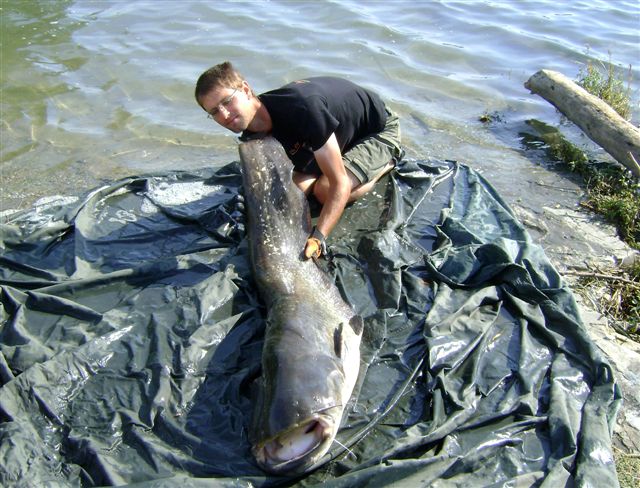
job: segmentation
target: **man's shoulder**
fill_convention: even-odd
[[[313,77],[291,82],[279,88],[265,92],[259,95],[260,100],[266,107],[272,117],[281,112],[288,117],[294,117],[298,114],[303,114],[318,107],[325,106],[331,93],[331,88],[326,85],[327,82],[326,77]]]
[[[288,86],[295,88],[305,89],[306,86],[312,88],[315,87],[333,87],[337,86],[346,87],[357,87],[356,84],[344,78],[333,76],[314,76],[293,81],[284,86]]]
[[[313,95],[319,93],[325,93],[329,90],[339,87],[342,89],[347,88],[354,88],[358,86],[347,79],[333,76],[313,76],[292,81],[278,88],[262,93],[260,96],[270,97],[275,96],[281,96],[289,94],[296,96]]]
[[[308,77],[296,80],[289,83],[293,85],[306,84],[311,83],[309,84],[340,83],[353,83],[345,78],[335,76],[323,75],[318,76]]]

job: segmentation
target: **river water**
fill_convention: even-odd
[[[456,159],[480,170],[510,201],[523,200],[523,181],[532,181],[545,156],[522,142],[527,120],[536,119],[564,129],[579,143],[590,144],[547,103],[524,88],[523,83],[541,67],[556,70],[575,80],[587,62],[610,61],[631,77],[634,122],[638,120],[638,93],[640,85],[640,1],[616,1],[391,1],[206,1],[202,0],[100,1],[1,0],[1,112],[0,214],[6,217],[11,209],[29,208],[37,199],[50,195],[78,195],[97,185],[134,174],[222,165],[237,158],[237,138],[209,121],[193,99],[194,82],[203,70],[223,60],[231,59],[258,93],[295,79],[320,74],[343,76],[379,92],[401,118],[407,157]],[[479,120],[484,113],[493,115],[490,125]]]

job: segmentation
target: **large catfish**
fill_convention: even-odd
[[[250,437],[253,453],[258,463],[265,471],[276,474],[303,472],[315,463],[328,451],[337,433],[345,407],[351,395],[358,376],[360,357],[359,349],[364,322],[343,299],[330,277],[311,260],[305,260],[301,254],[311,230],[309,208],[305,196],[292,181],[292,165],[279,142],[271,137],[244,142],[240,146],[244,190],[248,219],[248,236],[255,279],[267,309],[267,322],[262,357],[262,372],[260,396],[255,408],[254,423]]]

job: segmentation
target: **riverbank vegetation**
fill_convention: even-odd
[[[600,215],[609,223],[615,226],[621,239],[631,247],[640,250],[640,182],[624,167],[612,161],[601,161],[590,157],[581,149],[572,143],[556,128],[537,120],[528,120],[527,124],[536,134],[525,134],[526,144],[533,148],[545,148],[549,160],[581,177],[585,188],[585,196],[581,203],[582,206]],[[579,286],[576,291],[598,290],[593,295],[597,296],[596,301],[600,311],[612,319],[613,326],[620,332],[640,342],[640,258],[630,263],[610,269],[576,273],[579,277]],[[576,83],[611,106],[617,113],[627,120],[631,118],[631,99],[630,80],[625,81],[623,72],[612,64],[598,61],[588,63],[579,73]],[[483,122],[494,122],[497,116],[485,115],[479,119]]]
[[[610,164],[599,164],[588,161],[586,156],[576,151],[567,150],[563,158],[570,168],[581,175],[587,186],[587,197],[582,205],[602,215],[617,228],[621,238],[635,249],[640,249],[640,182],[632,178],[629,173],[618,166]],[[613,270],[612,275],[593,274],[582,278],[582,286],[599,288],[604,291],[598,295],[600,311],[614,319],[612,323],[617,330],[640,343],[640,259],[636,259],[631,265]],[[589,63],[580,73],[577,83],[590,93],[605,101],[621,116],[627,120],[631,120],[630,73],[626,85],[609,58],[609,63]],[[638,455],[617,451],[615,456],[617,473],[621,487],[637,486],[640,481]]]
[[[563,142],[549,146],[556,158],[566,164],[571,171],[580,175],[585,185],[586,196],[581,203],[582,206],[602,216],[606,221],[615,226],[621,239],[634,249],[640,249],[640,185],[621,167],[612,163],[589,160],[584,153],[563,138]],[[602,289],[604,293],[599,293],[599,310],[613,319],[614,327],[620,332],[640,342],[640,258],[626,266],[585,274],[580,280],[583,286],[590,288],[594,287]]]
[[[586,66],[579,71],[577,83],[588,92],[604,101],[626,120],[631,120],[631,90],[630,86],[631,74],[631,67],[629,67],[629,72],[626,84],[621,73],[617,71],[610,58],[608,63],[600,61],[592,62],[588,62]]]
[[[616,165],[589,161],[585,155],[570,151],[563,154],[564,160],[573,171],[581,175],[587,187],[587,197],[582,205],[604,216],[607,221],[616,226],[621,239],[636,249],[640,249],[640,183],[622,168]],[[585,284],[607,287],[610,293],[604,295],[600,305],[603,311],[615,319],[616,323],[627,322],[624,332],[631,335],[636,340],[640,340],[640,260],[636,259],[633,263],[616,271],[615,276],[609,277],[595,275],[584,278]],[[627,120],[631,118],[630,66],[626,85],[623,75],[609,59],[609,63],[601,62],[590,62],[580,71],[577,83],[590,93],[598,97],[607,103],[621,116]]]

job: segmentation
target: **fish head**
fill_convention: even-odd
[[[263,352],[263,371],[261,396],[254,420],[253,454],[261,468],[270,473],[278,474],[303,472],[318,461],[329,449],[338,431],[346,403],[349,399],[359,367],[359,336],[353,336],[356,344],[346,344],[343,335],[346,318],[310,306],[308,302],[277,303],[271,308]],[[353,350],[352,357],[348,357],[349,346]]]

